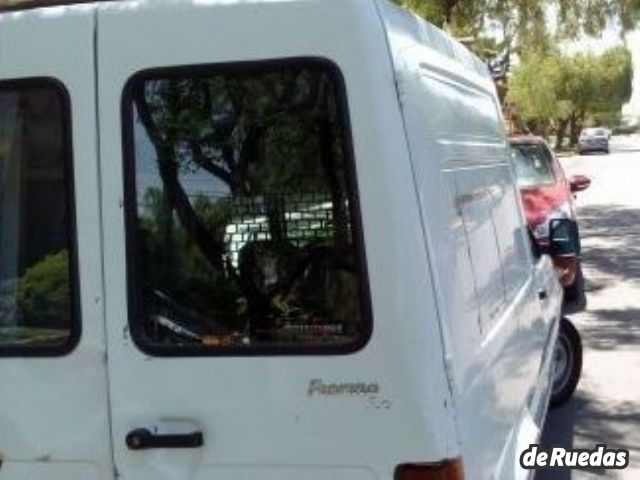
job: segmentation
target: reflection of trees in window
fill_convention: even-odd
[[[20,314],[30,326],[37,326],[51,328],[67,329],[71,321],[71,296],[69,280],[69,255],[67,250],[63,250],[55,254],[49,255],[24,272],[18,284],[18,302]]]
[[[187,326],[190,332],[200,331],[199,340],[203,341],[214,332],[242,332],[248,326],[251,336],[273,341],[273,331],[298,323],[298,330],[317,333],[333,331],[335,337],[353,334],[359,326],[359,301],[346,181],[346,154],[333,77],[322,67],[273,68],[263,73],[243,71],[208,76],[160,78],[137,83],[132,95],[136,114],[155,150],[160,188],[146,187],[139,210],[146,288],[155,290],[150,315],[171,309],[167,304],[175,301],[180,317],[189,316],[177,329]],[[225,193],[201,191],[190,186],[186,178],[211,179],[211,185],[224,185]],[[341,305],[327,307],[332,295]]]
[[[64,345],[69,338],[71,321],[71,296],[69,276],[69,255],[67,250],[62,250],[56,254],[48,255],[26,270],[14,282],[8,281],[0,283],[0,345],[5,346],[39,346]]]
[[[23,80],[0,83],[0,348],[22,347],[34,352],[39,347],[55,348],[67,345],[72,334],[73,318],[70,248],[70,227],[69,188],[67,164],[71,156],[65,132],[67,117],[62,87],[49,80]]]

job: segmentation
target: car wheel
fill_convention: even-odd
[[[563,307],[563,315],[571,314],[586,310],[587,305],[587,299],[585,291],[586,286],[581,264],[579,263],[574,283],[564,288]]]
[[[563,317],[560,324],[560,328],[553,360],[554,366],[553,381],[550,405],[552,408],[556,408],[566,403],[570,398],[576,389],[581,375],[582,367],[582,344],[580,336],[578,332],[572,323],[568,319]]]

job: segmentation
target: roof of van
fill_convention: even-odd
[[[376,0],[387,28],[391,48],[395,58],[405,55],[412,50],[427,48],[429,55],[420,55],[430,66],[451,71],[458,76],[466,78],[475,84],[481,84],[487,89],[495,92],[495,85],[489,71],[488,65],[474,54],[465,46],[445,32],[406,9],[386,0]]]
[[[390,32],[390,47],[395,54],[402,50],[420,45],[429,49],[450,62],[461,67],[461,71],[465,74],[472,72],[485,81],[490,78],[487,65],[463,45],[441,30],[407,10],[387,0],[353,0],[352,4],[370,2],[376,4],[382,18]],[[118,3],[125,0],[0,0],[0,12],[66,5],[93,3]],[[230,5],[236,3],[266,3],[282,1],[283,0],[208,0],[207,4],[214,5],[219,4]],[[162,2],[154,0],[153,4],[176,4],[193,2],[193,0],[166,0]],[[288,4],[309,2],[309,0],[287,0]]]
[[[97,2],[106,1],[108,0],[0,0],[0,12],[7,11],[13,11],[56,6]]]

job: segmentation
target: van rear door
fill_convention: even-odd
[[[388,479],[396,465],[418,459],[437,461],[445,457],[450,430],[438,428],[447,421],[446,387],[435,327],[426,267],[415,260],[423,242],[417,229],[402,230],[418,223],[412,192],[394,193],[392,203],[380,196],[380,190],[393,191],[383,170],[389,167],[379,140],[371,137],[385,119],[369,106],[374,92],[383,97],[378,102],[396,107],[391,75],[379,75],[385,43],[373,3],[318,0],[299,2],[112,2],[100,7],[98,37],[100,123],[110,383],[115,464],[124,479],[371,480],[382,470]],[[367,279],[369,269],[378,276],[377,315],[388,320],[377,322],[374,337]],[[354,175],[356,162],[365,168],[362,209],[368,208],[368,223],[361,222]],[[409,163],[392,168],[399,186],[409,177]],[[363,223],[367,230],[369,263],[364,261]],[[391,219],[403,228],[389,227]]]
[[[0,14],[0,477],[4,480],[94,480],[112,478],[105,357],[98,192],[97,150],[93,58],[94,12],[91,6],[40,9]]]

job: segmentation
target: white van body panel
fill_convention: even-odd
[[[547,371],[542,364],[546,336],[558,319],[559,285],[551,276],[542,278],[539,272],[550,272],[547,258],[534,268],[518,192],[514,181],[497,97],[486,67],[461,46],[433,27],[391,4],[383,3],[381,7],[396,71],[398,93],[405,119],[416,183],[439,303],[446,350],[452,364],[454,399],[462,452],[466,468],[474,478],[511,478],[519,468],[516,444],[525,437],[531,444],[538,437],[542,423],[534,397],[538,391],[546,390]],[[554,303],[551,310],[537,298],[538,290],[549,290]]]
[[[72,99],[75,176],[83,330],[80,346],[64,359],[0,359],[0,479],[239,480],[391,480],[398,464],[435,462],[460,457],[468,479],[516,479],[527,475],[518,466],[519,449],[536,440],[546,413],[561,291],[548,258],[531,259],[493,84],[483,64],[445,34],[391,5],[379,0],[129,0],[0,14],[0,79],[51,75],[64,83]],[[373,334],[364,349],[349,355],[223,357],[153,357],[142,352],[131,339],[128,303],[122,111],[124,86],[134,74],[151,69],[271,60],[287,58],[320,58],[336,64],[345,79],[373,316]],[[158,433],[204,432],[204,448],[133,451],[124,444],[127,433],[142,426]],[[377,384],[380,393],[370,396],[310,395],[309,386],[314,379],[328,383],[361,382]]]
[[[99,215],[97,145],[93,59],[94,6],[70,8],[53,8],[0,15],[0,81],[44,77],[54,78],[63,83],[71,97],[77,240],[78,247],[82,333],[79,345],[69,354],[60,358],[1,358],[0,365],[0,476],[3,480],[50,479],[110,479],[113,473],[110,440],[103,318],[102,259]]]
[[[115,464],[124,479],[234,478],[325,479],[391,479],[395,465],[409,461],[436,461],[458,455],[434,298],[421,229],[408,227],[421,224],[412,183],[411,170],[384,32],[374,4],[368,1],[310,0],[257,2],[119,2],[100,7],[98,46],[104,239],[105,243],[105,278]],[[141,354],[127,335],[125,240],[122,206],[123,193],[120,106],[123,87],[133,73],[154,67],[210,64],[301,56],[325,58],[338,65],[345,79],[350,113],[375,326],[370,343],[361,351],[350,356],[154,359]],[[180,419],[205,431],[205,447],[199,451],[131,452],[123,440],[128,431],[145,425],[176,430],[171,419]],[[381,391],[376,398],[311,397],[306,393],[313,378],[328,382],[361,381],[378,383]],[[189,29],[175,29],[174,25],[188,25]]]

